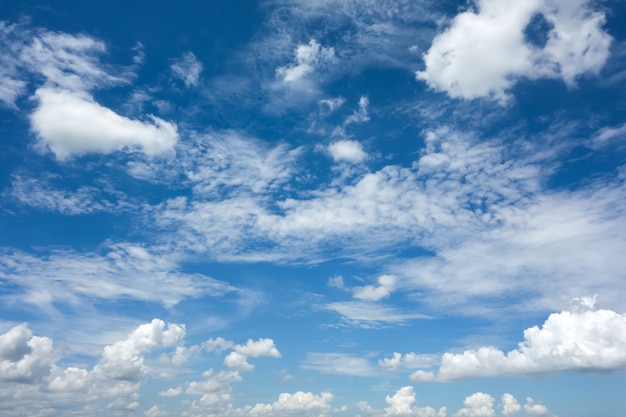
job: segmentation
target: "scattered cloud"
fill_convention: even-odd
[[[338,162],[344,161],[348,162],[357,163],[362,162],[367,156],[359,142],[354,140],[342,140],[331,143],[328,147],[328,151],[334,160]]]
[[[144,122],[127,118],[97,103],[87,94],[47,88],[39,88],[35,94],[39,105],[31,116],[32,128],[39,138],[38,148],[50,150],[58,160],[65,161],[73,157],[93,153],[107,154],[116,151],[139,150],[149,156],[171,155],[178,140],[178,134],[176,126],[157,117],[150,116],[151,122]]]
[[[170,68],[173,75],[183,81],[186,87],[194,87],[198,86],[200,75],[203,69],[203,65],[192,52],[187,52],[183,54],[172,63]]]
[[[612,371],[626,368],[626,315],[617,313],[611,310],[595,309],[593,300],[586,298],[572,311],[567,311],[551,314],[541,327],[535,326],[524,330],[524,341],[519,343],[519,347],[506,353],[499,349],[489,346],[464,351],[463,353],[445,353],[441,358],[441,363],[437,373],[418,371],[411,375],[412,381],[449,381],[477,377],[514,376],[530,376],[562,371]]]
[[[590,0],[561,0],[557,1],[535,0],[512,5],[505,1],[490,1],[482,0],[477,2],[476,9],[462,12],[453,19],[449,27],[435,37],[430,48],[424,55],[426,69],[417,72],[417,78],[424,81],[433,89],[446,92],[451,97],[469,99],[486,97],[505,102],[510,98],[508,91],[519,79],[560,78],[569,86],[574,86],[577,78],[586,74],[598,74],[609,56],[609,49],[612,39],[603,28],[606,19],[603,12],[593,11]],[[550,25],[545,45],[538,46],[528,42],[523,33],[535,15],[541,15]]]
[[[323,374],[346,375],[369,377],[376,375],[377,371],[368,360],[364,358],[342,353],[309,353],[306,360],[303,362],[302,367],[304,369],[317,371]]]
[[[284,66],[277,68],[276,73],[278,78],[284,83],[294,85],[300,83],[316,70],[332,63],[336,61],[334,48],[330,47],[322,47],[317,40],[311,39],[308,44],[301,44],[296,48],[295,53],[294,65],[290,66]]]

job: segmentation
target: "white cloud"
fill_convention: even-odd
[[[334,62],[335,58],[334,48],[330,48],[322,47],[317,40],[311,39],[308,44],[302,44],[297,47],[295,51],[295,65],[282,67],[277,68],[276,73],[279,79],[285,83],[293,84],[298,83],[319,68]]]
[[[185,335],[185,327],[177,324],[168,324],[167,329],[163,320],[155,319],[150,323],[141,325],[130,334],[127,339],[105,347],[100,362],[94,369],[95,373],[104,377],[123,381],[138,382],[148,371],[144,364],[143,354],[157,347],[168,347],[181,342]]]
[[[221,371],[216,373],[211,369],[203,374],[204,379],[200,381],[193,381],[189,383],[185,392],[186,394],[200,396],[199,400],[194,400],[191,406],[191,410],[210,410],[221,411],[225,409],[224,405],[232,402],[232,383],[242,381],[240,374],[236,371]]]
[[[359,100],[359,109],[350,116],[346,118],[343,125],[346,126],[350,124],[358,123],[362,123],[366,122],[370,120],[368,113],[369,100],[367,96],[361,96]]]
[[[225,339],[221,337],[212,338],[202,343],[202,347],[209,352],[220,352],[227,349],[231,348],[234,344],[234,342]]]
[[[46,78],[46,88],[57,89],[75,92],[81,92],[128,82],[124,77],[109,74],[100,61],[100,56],[106,52],[106,47],[104,43],[88,36],[82,35],[75,36],[63,33],[56,33],[43,30],[34,35],[26,32],[26,36],[32,36],[32,42],[22,49],[19,57],[22,63],[32,72],[40,74]]]
[[[505,0],[479,0],[476,11],[471,10],[460,13],[452,21],[450,27],[435,37],[430,48],[424,55],[426,70],[417,72],[417,78],[425,81],[433,89],[446,92],[452,97],[471,99],[481,97],[488,97],[503,101],[509,99],[508,91],[520,77],[535,78],[561,78],[570,86],[574,85],[576,78],[587,73],[598,74],[608,57],[611,38],[602,28],[605,21],[604,12],[593,12],[590,0],[535,0],[512,3]],[[524,31],[532,17],[541,13],[552,26],[545,46],[535,46],[525,42]]]
[[[417,372],[411,375],[411,379],[415,381],[437,380],[442,381],[450,381],[473,377],[500,376],[527,376],[543,374],[556,371],[604,371],[617,370],[626,367],[626,315],[609,310],[578,310],[551,314],[541,328],[535,326],[524,331],[524,341],[520,343],[518,348],[507,353],[490,346],[465,351],[459,354],[446,352],[441,359],[441,364],[436,375],[429,372]]]
[[[438,363],[439,359],[438,355],[432,354],[418,354],[413,352],[402,354],[394,352],[391,358],[384,358],[378,361],[379,365],[383,368],[390,371],[396,371],[400,369],[409,369],[426,368]]]
[[[235,415],[244,415],[257,416],[261,415],[280,416],[285,416],[302,415],[323,417],[328,415],[331,410],[331,403],[334,397],[330,392],[323,392],[318,395],[308,392],[298,391],[292,394],[290,393],[280,393],[278,400],[271,404],[259,403],[252,407],[248,406],[244,408],[235,410]]]
[[[57,159],[62,161],[89,153],[98,153],[107,154],[114,151],[139,149],[148,156],[171,155],[178,140],[177,126],[151,115],[151,123],[126,118],[97,103],[87,94],[47,88],[39,88],[35,94],[39,104],[30,117],[33,131],[38,135],[40,148],[52,151]]]
[[[384,417],[393,416],[404,416],[427,417],[446,417],[447,411],[446,407],[442,407],[438,411],[431,407],[419,407],[415,406],[416,400],[416,396],[412,386],[406,386],[401,388],[392,396],[386,396],[386,401],[389,406],[385,410]]]
[[[372,302],[351,301],[345,302],[333,302],[320,306],[325,310],[332,311],[338,313],[349,323],[365,327],[373,326],[388,323],[402,323],[414,319],[423,319],[428,317],[422,314],[416,313],[403,313],[391,307]]]
[[[254,365],[249,364],[247,361],[248,356],[255,357],[271,357],[278,358],[282,356],[275,346],[273,340],[268,338],[261,338],[256,341],[249,339],[245,345],[235,345],[232,352],[228,354],[224,360],[224,364],[231,369],[238,371],[249,371],[254,369]]]
[[[342,353],[309,353],[306,359],[302,365],[303,369],[318,371],[323,374],[344,375],[360,376],[365,377],[376,375],[376,370],[368,360],[364,358]]]
[[[238,371],[250,371],[254,369],[254,365],[249,364],[247,361],[247,356],[243,354],[236,352],[231,352],[226,356],[224,360],[224,364],[229,368]]]
[[[172,397],[177,396],[181,394],[183,390],[182,387],[178,387],[176,388],[170,388],[166,390],[159,393],[160,396],[168,397]]]
[[[328,151],[335,161],[344,161],[356,163],[362,162],[367,156],[359,142],[354,140],[342,140],[331,143],[328,147]]]
[[[515,397],[512,394],[506,393],[501,396],[502,408],[502,415],[506,416],[515,414],[521,411],[521,406]]]
[[[378,286],[371,286],[371,285],[353,288],[353,296],[357,299],[369,301],[378,301],[389,296],[395,289],[396,279],[393,275],[383,275],[378,278]]]
[[[262,338],[255,341],[250,339],[249,339],[245,345],[235,345],[233,349],[237,353],[248,356],[255,357],[267,356],[277,358],[282,356],[275,346],[273,340],[268,338]]]
[[[183,81],[186,87],[193,87],[198,86],[200,74],[203,69],[203,65],[192,52],[187,52],[173,62],[170,68],[172,72],[175,76]]]
[[[599,130],[591,139],[590,144],[593,149],[599,149],[614,143],[617,142],[618,145],[626,142],[624,139],[626,138],[626,123],[619,126],[611,127],[605,127]]]
[[[477,392],[468,397],[464,401],[465,406],[453,415],[456,417],[495,417],[495,412],[493,407],[494,403],[494,398],[488,394]]]
[[[529,415],[534,416],[538,416],[547,415],[549,412],[546,406],[539,404],[535,403],[531,397],[527,397],[526,402],[524,406],[524,411]]]
[[[51,368],[53,364],[56,360],[56,356],[53,350],[53,344],[50,338],[34,336],[26,324],[22,324],[15,327],[4,334],[0,335],[0,380],[7,382],[18,382],[31,384],[41,380],[50,374]]]

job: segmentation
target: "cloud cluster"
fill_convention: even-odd
[[[593,11],[590,0],[534,0],[511,4],[505,0],[493,1],[481,0],[476,2],[476,10],[463,11],[454,18],[447,29],[435,37],[430,48],[424,55],[426,69],[417,72],[417,78],[424,81],[433,89],[446,92],[449,96],[468,99],[487,97],[504,102],[510,98],[508,91],[520,78],[559,78],[572,87],[578,77],[585,74],[597,74],[607,60],[612,39],[603,29],[605,13]],[[528,26],[534,16],[543,16],[549,28],[545,45],[535,45],[526,39],[525,30],[537,29]]]
[[[86,35],[72,35],[41,30],[31,30],[19,25],[8,26],[3,22],[0,26],[0,40],[8,54],[5,58],[7,74],[0,74],[0,99],[10,106],[15,106],[14,102],[18,96],[26,92],[26,85],[32,82],[44,84],[37,88],[32,98],[38,104],[30,116],[31,128],[38,139],[37,147],[43,151],[51,151],[59,161],[66,161],[74,157],[92,153],[106,154],[116,151],[139,150],[148,156],[172,155],[179,137],[175,124],[149,115],[146,120],[130,119],[98,103],[93,96],[93,91],[116,85],[128,84],[133,75],[126,70],[114,68],[101,63],[101,57],[106,51],[106,44]]]
[[[518,348],[507,352],[491,346],[468,350],[461,353],[444,353],[437,373],[421,370],[414,372],[411,376],[412,381],[451,381],[468,378],[502,376],[529,376],[561,371],[610,371],[626,368],[626,314],[619,314],[614,311],[594,308],[595,300],[587,298],[572,311],[564,311],[550,315],[541,327],[535,326],[524,330],[524,341],[519,343]]]
[[[200,75],[203,69],[203,65],[192,52],[186,52],[172,63],[170,68],[174,76],[183,81],[186,87],[196,87],[198,84]]]

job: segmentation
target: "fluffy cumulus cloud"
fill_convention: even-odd
[[[268,338],[262,338],[256,341],[249,339],[245,345],[235,345],[232,352],[228,354],[224,360],[224,364],[231,369],[238,371],[249,371],[254,369],[254,365],[249,364],[247,361],[248,356],[253,357],[271,357],[278,358],[282,356],[275,346],[273,340]]]
[[[203,69],[203,65],[192,52],[186,52],[172,63],[171,68],[173,75],[183,81],[186,87],[194,87],[198,85],[200,75]]]
[[[592,298],[586,298],[571,311],[564,311],[550,315],[542,327],[534,326],[524,331],[524,340],[517,349],[506,352],[491,346],[468,350],[462,353],[445,353],[442,357],[438,373],[420,370],[411,375],[411,379],[415,381],[435,380],[448,381],[481,376],[523,376],[543,374],[556,371],[608,371],[626,368],[626,314],[620,314],[614,311],[593,308],[594,303]]]
[[[416,401],[416,394],[411,386],[401,387],[393,396],[386,396],[386,401],[388,406],[385,410],[384,416],[404,416],[427,417],[446,417],[447,411],[446,407],[442,407],[438,411],[431,407],[418,407],[415,405]]]
[[[12,106],[18,95],[25,91],[26,81],[19,78],[20,71],[37,76],[36,80],[43,81],[43,86],[37,87],[33,99],[38,103],[30,118],[32,131],[37,136],[39,149],[51,151],[59,161],[90,153],[106,154],[117,150],[132,151],[138,150],[149,156],[171,155],[178,140],[178,133],[175,125],[150,115],[143,121],[128,118],[100,104],[94,99],[93,90],[129,83],[133,76],[131,71],[104,64],[100,59],[107,49],[104,42],[85,35],[72,35],[41,30],[32,30],[20,25],[7,26],[2,24],[0,32],[7,54],[3,59],[5,70],[0,75],[0,100]]]
[[[161,320],[155,318],[152,322],[140,326],[129,335],[127,339],[105,347],[102,357],[98,365],[94,368],[94,372],[107,378],[124,381],[137,382],[146,374],[147,369],[144,364],[143,355],[153,349],[159,347],[169,347],[181,342],[185,335],[185,326],[173,324],[167,325]]]
[[[41,380],[50,374],[52,366],[56,360],[56,356],[53,350],[52,340],[45,337],[34,336],[26,324],[22,324],[13,328],[4,334],[0,335],[0,380],[6,382],[15,382],[31,384]]]
[[[353,293],[354,298],[362,300],[377,301],[387,297],[394,291],[396,283],[396,278],[391,275],[383,275],[378,278],[378,286],[374,286],[370,285],[361,287],[354,288]]]
[[[334,397],[330,392],[323,392],[318,395],[308,392],[299,391],[294,393],[281,393],[278,398],[274,403],[258,403],[253,406],[248,406],[234,411],[233,415],[258,416],[290,416],[301,415],[320,417],[329,416],[332,408],[331,403]]]
[[[114,151],[129,150],[138,150],[149,156],[171,155],[178,140],[178,134],[176,126],[152,115],[150,121],[142,121],[126,118],[99,104],[88,94],[48,88],[39,88],[35,95],[38,101],[38,107],[30,117],[33,131],[38,136],[40,149],[49,149],[57,159],[63,161],[75,156],[79,156],[90,153],[108,154]]]
[[[454,417],[495,417],[494,403],[494,399],[491,395],[480,392],[477,392],[465,399],[464,402],[465,407],[454,414]]]
[[[521,406],[516,398],[512,394],[506,393],[501,396],[501,402],[502,414],[505,416],[513,415],[521,411]]]
[[[367,155],[362,146],[358,141],[352,140],[340,140],[332,143],[328,146],[328,152],[335,161],[339,162],[343,161],[356,163],[361,162],[367,157]]]
[[[452,97],[471,99],[481,97],[489,97],[502,101],[508,98],[507,90],[522,77],[533,79],[542,78],[560,78],[570,86],[575,84],[576,78],[584,74],[597,74],[607,60],[611,38],[603,29],[605,13],[593,11],[594,4],[588,0],[535,0],[512,3],[505,0],[481,0],[476,2],[476,8],[458,14],[447,29],[435,37],[430,48],[424,55],[425,70],[417,72],[417,78],[424,81],[433,89],[446,92]],[[547,29],[545,45],[530,42],[525,33],[540,29],[528,24],[538,16],[543,17]]]

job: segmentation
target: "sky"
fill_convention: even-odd
[[[145,1],[11,0],[0,3],[0,412],[1,416],[294,417],[621,417],[626,406],[626,65],[626,5],[623,1],[559,0],[283,0]]]

